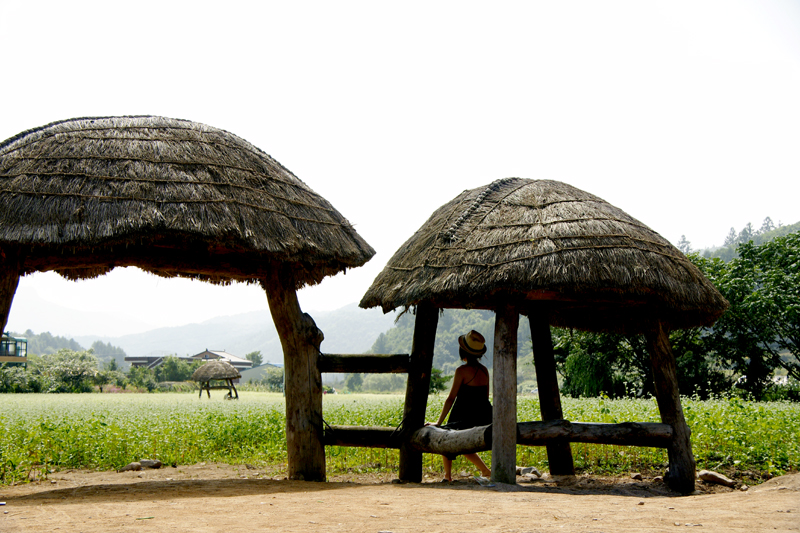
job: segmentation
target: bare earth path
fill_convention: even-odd
[[[173,531],[214,532],[260,531],[319,532],[515,532],[574,531],[578,532],[707,531],[800,531],[800,473],[776,478],[746,492],[698,484],[700,494],[683,497],[671,495],[661,482],[646,480],[638,482],[629,479],[579,477],[575,480],[545,481],[483,487],[468,478],[454,483],[391,484],[391,475],[336,477],[329,483],[309,483],[276,479],[262,470],[237,466],[206,464],[137,472],[57,472],[46,480],[0,489],[0,533],[43,532]]]

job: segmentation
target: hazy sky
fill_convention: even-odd
[[[0,0],[0,139],[55,120],[81,116],[149,114],[193,120],[233,132],[266,151],[334,205],[379,253],[365,266],[299,293],[305,311],[333,309],[358,300],[392,254],[437,208],[461,192],[508,176],[561,180],[595,194],[628,212],[674,243],[684,234],[696,249],[721,244],[730,227],[759,226],[765,217],[788,224],[800,221],[800,1],[758,1],[414,2],[202,2],[109,2]],[[7,329],[79,334],[98,333],[99,322],[87,321],[84,331],[59,331],[59,324],[37,319],[34,306],[46,302],[119,320],[120,313],[130,316],[130,330],[181,324],[268,307],[258,286],[215,287],[204,283],[156,278],[132,269],[119,269],[100,279],[73,284],[50,272],[22,278]]]

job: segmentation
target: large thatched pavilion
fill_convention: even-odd
[[[516,416],[516,341],[520,313],[529,317],[543,422],[563,420],[549,325],[587,330],[645,334],[650,352],[662,424],[591,428],[598,436],[559,433],[549,440],[543,432],[554,430],[554,426],[539,426],[540,435],[527,435],[528,442],[546,443],[552,474],[574,473],[569,441],[620,443],[620,431],[631,444],[660,445],[669,451],[668,483],[681,492],[693,491],[695,465],[677,387],[675,361],[668,339],[670,329],[712,324],[727,307],[727,302],[691,262],[669,242],[637,220],[599,198],[562,182],[508,178],[462,193],[433,213],[427,222],[396,252],[360,302],[363,308],[381,306],[386,312],[400,307],[417,309],[409,388],[406,423],[422,427],[438,313],[440,308],[476,308],[496,311],[493,364],[494,420],[491,433],[493,479],[513,483],[518,431]],[[417,468],[413,450],[406,450],[404,461]]]
[[[53,270],[72,281],[100,276],[119,266],[135,266],[163,277],[185,277],[222,284],[238,281],[263,285],[284,351],[287,380],[287,429],[290,475],[310,479],[325,479],[324,450],[321,443],[321,407],[306,400],[320,396],[321,383],[307,369],[315,362],[322,336],[311,318],[299,309],[295,290],[367,262],[375,252],[334,207],[263,151],[231,133],[194,122],[149,116],[70,119],[26,131],[0,144],[0,331],[4,330],[19,277],[28,273]]]

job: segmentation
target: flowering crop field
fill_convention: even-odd
[[[195,393],[125,394],[0,394],[0,484],[27,480],[32,473],[66,468],[117,469],[132,461],[146,458],[159,459],[166,464],[191,464],[204,461],[257,464],[284,468],[286,459],[284,400],[280,394],[244,391],[238,401],[224,401],[222,395],[198,399]],[[692,432],[693,449],[699,468],[736,470],[777,474],[800,469],[800,404],[785,403],[758,403],[732,399],[705,401],[683,399],[684,412]],[[328,424],[397,427],[402,420],[403,396],[394,395],[341,395],[324,395],[323,416]],[[667,460],[666,450],[572,443],[576,468],[582,472],[616,474],[637,471],[662,472]],[[660,421],[655,400],[563,399],[565,419],[586,422]],[[330,447],[326,448],[329,473],[398,470],[397,450]],[[547,460],[544,448],[518,446],[517,464],[547,469]],[[539,420],[539,406],[536,397],[518,397],[518,421]],[[436,420],[445,396],[430,397],[427,420]],[[441,471],[439,456],[425,454],[425,469]],[[455,464],[456,471],[474,469],[460,457]],[[484,461],[490,462],[491,452],[483,452]]]

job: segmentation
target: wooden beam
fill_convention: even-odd
[[[563,419],[559,388],[549,322],[545,314],[533,311],[529,316],[534,362],[536,373],[540,406],[542,421],[557,420]],[[554,475],[574,475],[575,471],[569,442],[553,442],[546,445],[550,472]]]
[[[266,292],[271,314],[281,341],[284,357],[286,409],[286,429],[289,478],[310,481],[325,481],[326,477],[322,422],[322,390],[321,375],[317,366],[317,359],[323,335],[309,315],[301,311],[294,288],[295,282],[290,269],[276,263],[262,284]]]
[[[517,444],[521,445],[538,446],[546,445],[553,442],[574,442],[664,448],[669,446],[673,437],[673,428],[667,424],[627,422],[615,424],[570,422],[565,420],[551,420],[546,421],[518,423]]]
[[[553,442],[576,442],[598,444],[668,448],[673,437],[673,428],[666,424],[628,422],[613,424],[570,422],[566,420],[551,420],[544,422],[519,422],[516,428],[516,441],[518,445],[543,446]],[[413,433],[408,442],[416,449],[424,453],[451,454],[463,454],[490,450],[492,446],[492,426],[484,426],[461,430],[448,430],[433,426],[426,426]]]
[[[690,437],[691,432],[684,418],[679,393],[675,358],[670,346],[668,327],[659,321],[651,330],[645,333],[648,351],[650,352],[656,395],[662,422],[671,426],[674,432],[674,437],[668,449],[669,465],[665,480],[672,490],[687,494],[695,491],[695,478],[696,464],[692,453]]]
[[[516,367],[517,357],[517,333],[519,321],[519,313],[514,306],[504,305],[496,310],[493,361],[493,419],[492,442],[492,481],[512,484],[516,484],[516,451],[517,371]]]
[[[318,361],[319,370],[323,373],[408,373],[410,368],[410,356],[406,354],[320,354]]]
[[[421,452],[441,454],[458,454],[475,453],[492,449],[492,426],[481,426],[463,430],[450,430],[435,426],[426,426],[414,432],[409,439],[409,444],[415,449]]]
[[[397,449],[401,447],[401,443],[400,432],[394,428],[388,427],[346,426],[327,426],[324,432],[324,445],[331,446],[360,447]]]
[[[21,268],[19,255],[17,250],[11,247],[0,248],[0,334],[4,333],[7,325],[13,300],[19,281]]]
[[[408,444],[408,436],[414,431],[424,426],[430,382],[436,331],[438,323],[439,309],[427,302],[422,302],[416,307],[415,325],[405,399],[403,427],[403,439],[404,445],[400,447],[399,460],[399,480],[414,482],[422,482],[422,454]]]

